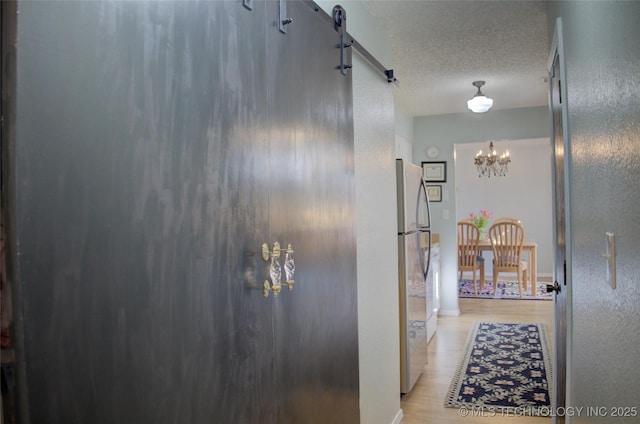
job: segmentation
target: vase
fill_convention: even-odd
[[[487,229],[484,227],[478,229],[481,231],[479,236],[480,240],[488,240],[488,236]]]

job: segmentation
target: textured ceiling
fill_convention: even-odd
[[[394,88],[396,104],[411,116],[418,116],[469,112],[465,102],[477,92],[471,83],[476,80],[486,80],[482,92],[495,100],[493,110],[547,105],[548,88],[546,81],[547,71],[546,67],[550,44],[547,34],[547,22],[545,1],[514,1],[410,0],[391,1],[383,0],[364,0],[366,5],[386,29],[391,37],[393,49],[393,68],[401,86]]]

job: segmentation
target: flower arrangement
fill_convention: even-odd
[[[490,212],[486,210],[480,210],[479,215],[475,215],[472,211],[469,215],[475,225],[479,228],[480,232],[480,237],[484,239],[487,235],[488,225],[490,220],[492,220],[494,216],[493,212]]]

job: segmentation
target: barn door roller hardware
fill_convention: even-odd
[[[343,75],[346,75],[346,69],[352,68],[352,64],[345,64],[345,56],[346,52],[345,49],[351,47],[352,43],[345,43],[346,27],[346,12],[341,6],[337,5],[333,9],[333,20],[334,28],[339,34],[339,43],[338,47],[340,50],[340,64],[338,68]]]
[[[388,83],[393,83],[399,87],[399,82],[395,77],[393,69],[387,69],[370,53],[347,32],[346,23],[346,10],[337,4],[333,9],[332,19],[334,28],[340,35],[340,42],[338,46],[340,50],[340,64],[338,68],[344,76],[347,70],[353,66],[345,63],[345,49],[351,47],[357,51],[372,67],[384,76]],[[314,10],[318,11],[317,6]]]
[[[294,21],[287,16],[287,7],[286,0],[279,0],[279,14],[278,25],[280,33],[286,34],[287,32],[286,26],[292,23]]]

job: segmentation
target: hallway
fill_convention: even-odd
[[[551,418],[537,417],[462,417],[458,410],[444,407],[444,400],[456,368],[461,357],[468,333],[473,322],[480,320],[502,322],[539,322],[545,324],[551,349],[553,341],[553,301],[510,300],[460,299],[461,316],[455,317],[439,317],[437,333],[429,344],[429,361],[411,393],[402,398],[401,405],[404,417],[402,424],[420,424],[435,422],[444,424],[473,423],[489,423],[493,424],[512,423],[517,420],[518,424],[543,424],[551,422]]]

